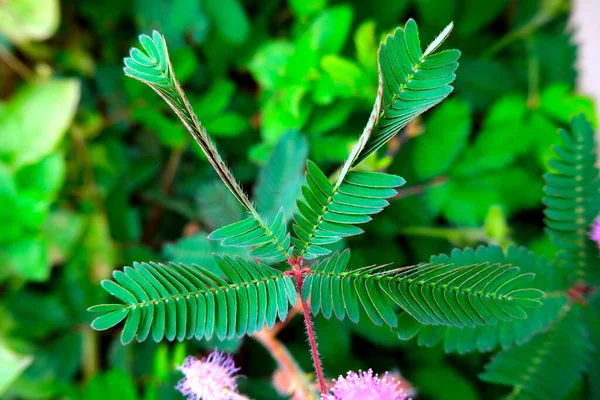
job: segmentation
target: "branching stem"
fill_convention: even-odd
[[[307,378],[305,373],[300,367],[289,352],[285,345],[276,338],[277,331],[264,329],[252,336],[258,341],[268,350],[271,355],[277,362],[280,368],[295,385],[296,392],[295,394],[298,398],[308,400],[314,398],[312,384]]]

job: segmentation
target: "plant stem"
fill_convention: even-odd
[[[538,108],[540,103],[540,61],[538,57],[533,50],[533,45],[532,40],[528,40],[528,49],[529,53],[528,60],[528,92],[527,105],[530,110],[534,110]]]
[[[301,399],[313,399],[313,389],[310,381],[306,378],[306,374],[300,367],[289,352],[285,345],[278,340],[275,336],[276,332],[264,329],[253,335],[253,338],[262,344],[277,362],[280,368],[288,377],[292,381],[297,383],[297,396],[299,393]]]
[[[321,362],[318,351],[316,339],[310,314],[307,302],[302,299],[303,272],[300,266],[301,264],[301,260],[292,262],[291,264],[294,269],[294,274],[300,295],[300,299],[304,316],[306,328],[311,350],[315,370],[319,384],[320,389],[323,394],[327,393]]]
[[[168,161],[162,176],[161,189],[164,195],[168,196],[171,192],[175,175],[181,161],[182,156],[186,146],[181,147],[183,148],[176,148],[172,150]],[[143,229],[142,238],[142,242],[150,242],[154,233],[160,222],[163,210],[163,206],[160,204],[154,204],[151,210],[150,215]]]
[[[82,346],[82,367],[84,379],[86,381],[92,378],[97,372],[99,368],[98,345],[98,339],[97,332],[86,326],[84,326],[82,334],[83,341]]]
[[[546,1],[546,4],[542,3],[540,10],[524,25],[516,29],[509,32],[493,45],[488,48],[482,55],[483,58],[492,58],[498,54],[503,49],[514,42],[520,40],[530,37],[535,32],[561,14],[566,13],[570,10],[566,1],[559,0]]]
[[[16,57],[7,49],[2,45],[0,45],[0,59],[11,69],[24,80],[29,83],[35,79],[35,74],[20,60]]]
[[[305,322],[306,327],[312,354],[314,365],[318,380],[321,393],[326,394],[327,390],[324,379],[320,357],[318,351],[315,334],[314,333],[312,321],[308,310],[308,306],[306,302],[302,300],[302,305]]]

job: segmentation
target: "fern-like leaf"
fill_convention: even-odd
[[[485,372],[479,376],[485,381],[514,387],[507,399],[561,400],[566,397],[571,387],[581,376],[590,360],[591,346],[585,335],[583,326],[579,320],[580,310],[576,306],[568,312],[564,313],[559,322],[548,332],[537,336],[526,344],[506,350],[493,357],[491,362],[485,366]]]
[[[224,279],[204,268],[173,263],[168,266],[154,263],[135,263],[133,267],[125,267],[123,271],[114,271],[112,280],[102,280],[102,287],[126,304],[107,304],[91,307],[90,311],[103,313],[91,323],[94,329],[101,330],[109,329],[125,319],[125,324],[121,337],[122,343],[130,343],[134,338],[141,342],[151,336],[157,342],[163,339],[180,341],[193,338],[211,339],[214,335],[220,340],[252,334],[266,326],[271,329],[278,315],[281,321],[286,318],[290,304],[294,305],[297,297],[295,286],[289,277],[265,265],[237,258],[225,257],[216,257],[215,261],[227,279]]]
[[[364,232],[354,225],[365,223],[371,220],[370,215],[378,213],[389,204],[385,199],[393,196],[397,193],[394,188],[405,184],[404,178],[387,174],[372,172],[349,172],[339,187],[335,188],[319,168],[311,161],[307,162],[306,185],[302,186],[303,199],[297,202],[298,212],[294,214],[294,221],[293,228],[296,236],[293,240],[295,255],[308,259],[313,259],[329,254],[330,250],[321,246],[334,243],[346,237]]]
[[[308,162],[307,183],[303,188],[303,200],[298,203],[299,212],[294,216],[294,231],[298,237],[293,240],[296,256],[312,259],[331,253],[321,245],[337,242],[344,237],[361,233],[360,229],[352,225],[370,221],[369,215],[379,212],[388,204],[385,199],[395,194],[393,188],[401,186],[405,182],[402,178],[390,175],[361,172],[350,172],[350,167],[355,166],[386,143],[413,119],[440,102],[451,93],[460,51],[451,50],[433,54],[451,32],[452,25],[448,26],[423,53],[420,46],[417,24],[411,18],[403,29],[399,28],[382,43],[379,50],[378,63],[379,82],[378,91],[371,115],[357,143],[342,168],[335,185],[331,185],[315,164]]]
[[[199,145],[221,179],[247,211],[252,212],[253,207],[243,190],[225,164],[218,152],[216,147],[195,114],[176,77],[171,64],[165,38],[155,30],[151,37],[147,35],[140,35],[139,40],[145,52],[137,48],[131,48],[129,57],[124,58],[124,73],[128,76],[143,82],[159,94],[178,116]]]
[[[279,236],[277,231],[273,232],[262,219],[232,174],[219,154],[215,145],[198,119],[178,82],[170,62],[166,41],[160,33],[154,31],[152,37],[145,35],[141,35],[139,40],[145,52],[135,48],[131,49],[130,56],[124,59],[125,66],[124,70],[125,74],[146,84],[162,97],[178,116],[200,146],[221,179],[239,202],[252,216],[257,226],[261,229],[263,234],[271,240],[276,240]],[[275,247],[284,251],[278,257],[285,259],[287,247],[280,242]]]
[[[423,325],[407,313],[402,313],[399,317],[399,325],[395,330],[398,334],[400,339],[406,340],[418,336],[418,345],[432,347],[443,341],[444,349],[447,353],[454,352],[462,354],[477,350],[483,352],[491,351],[498,347],[507,348],[515,343],[520,344],[524,343],[534,335],[546,329],[555,322],[559,314],[567,302],[566,286],[553,263],[547,261],[545,257],[539,257],[522,247],[510,246],[504,253],[499,246],[479,246],[475,252],[467,251],[453,253],[450,258],[443,256],[432,257],[431,262],[452,262],[462,264],[485,262],[511,265],[520,267],[521,272],[535,274],[535,278],[531,281],[531,285],[548,293],[541,307],[529,310],[526,319],[522,319],[507,321],[500,321],[494,325],[477,326],[473,328],[442,327],[431,325]]]
[[[313,313],[321,312],[328,319],[334,312],[337,318],[342,319],[347,315],[354,322],[358,321],[360,305],[376,325],[387,324],[393,328],[398,325],[395,309],[399,307],[423,324],[441,326],[470,327],[527,318],[524,308],[539,307],[544,293],[527,285],[534,274],[522,274],[517,266],[492,262],[460,262],[456,256],[455,260],[439,258],[430,263],[390,270],[385,270],[381,267],[367,267],[353,271],[346,270],[349,253],[345,252],[320,261],[313,266],[313,272],[304,281],[302,294],[304,301],[309,299]],[[467,249],[464,253],[475,252]]]
[[[378,93],[374,109],[379,108],[378,103],[383,103],[374,130],[366,129],[362,136],[357,145],[357,150],[351,157],[353,167],[358,164],[385,144],[413,119],[437,104],[449,95],[453,89],[450,84],[454,81],[460,55],[459,50],[448,50],[438,53],[434,53],[451,32],[452,24],[445,28],[442,32],[428,47],[423,54],[421,48],[417,23],[410,18],[403,29],[399,28],[382,43],[379,49],[378,60],[380,72],[380,86],[384,89]],[[370,120],[367,126],[372,125]]]
[[[547,231],[553,243],[560,249],[559,258],[559,265],[574,275],[575,279],[581,279],[591,285],[600,284],[600,265],[597,246],[590,240],[588,233],[591,225],[600,212],[600,180],[598,176],[598,170],[595,166],[597,157],[594,139],[594,132],[590,124],[583,115],[572,118],[570,131],[560,130],[561,144],[555,148],[556,157],[550,160],[549,164],[553,171],[545,175],[544,200]]]

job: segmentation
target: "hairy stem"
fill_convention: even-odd
[[[317,377],[321,393],[326,394],[327,390],[325,383],[321,362],[318,351],[317,344],[312,321],[307,302],[301,299],[301,303],[310,346],[315,370]],[[303,272],[300,266],[302,261],[290,263],[294,269],[294,274],[300,295],[301,297],[303,281]]]

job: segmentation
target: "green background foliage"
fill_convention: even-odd
[[[574,93],[576,48],[566,27],[569,6],[561,0],[384,0],[380,1],[276,0],[6,0],[0,7],[0,395],[9,399],[96,398],[155,399],[181,398],[172,388],[179,376],[174,367],[188,354],[199,354],[215,346],[233,352],[246,377],[241,390],[256,398],[281,398],[269,384],[276,364],[253,339],[201,340],[174,344],[147,342],[121,346],[118,330],[93,332],[87,307],[110,301],[98,283],[115,269],[139,261],[197,263],[211,273],[221,274],[211,254],[246,255],[249,249],[228,247],[206,238],[211,231],[246,218],[243,210],[219,180],[203,153],[161,99],[143,85],[122,75],[122,60],[141,34],[158,28],[167,38],[173,67],[197,115],[265,219],[272,223],[283,205],[281,220],[289,223],[303,184],[306,159],[314,160],[327,175],[334,175],[358,138],[368,118],[377,88],[377,52],[379,41],[410,17],[418,21],[422,44],[428,43],[452,20],[456,27],[443,48],[460,48],[462,55],[452,96],[414,122],[375,155],[360,165],[360,169],[398,174],[407,180],[382,216],[375,215],[365,235],[339,241],[353,249],[348,268],[393,262],[396,267],[430,261],[431,254],[449,253],[456,246],[518,244],[553,259],[558,241],[543,234],[543,172],[560,168],[550,162],[560,127],[568,127],[571,115],[582,112],[595,124],[592,101]],[[484,399],[501,397],[507,390],[491,383],[518,382],[518,377],[500,377],[484,368],[496,348],[519,344],[546,327],[567,300],[560,296],[545,304],[521,331],[507,323],[497,326],[500,342],[477,341],[488,327],[472,328],[468,337],[457,327],[416,327],[406,314],[398,315],[398,329],[374,325],[363,315],[358,323],[319,316],[315,322],[326,374],[332,378],[351,369],[398,370],[416,387],[422,399]],[[305,371],[312,370],[301,321],[296,317],[280,335]],[[569,321],[580,317],[576,308],[562,317],[556,330],[525,345],[533,352],[540,343],[570,342]],[[564,376],[568,383],[557,392],[570,399],[600,397],[600,380],[593,380],[589,394],[578,377]],[[553,263],[535,258],[525,272],[553,270]],[[561,287],[553,274],[535,277],[548,291]],[[511,362],[512,353],[504,352],[487,367]],[[568,350],[583,357],[591,350],[574,342]],[[590,325],[600,330],[597,318],[589,312]],[[533,257],[513,248],[511,257]]]

